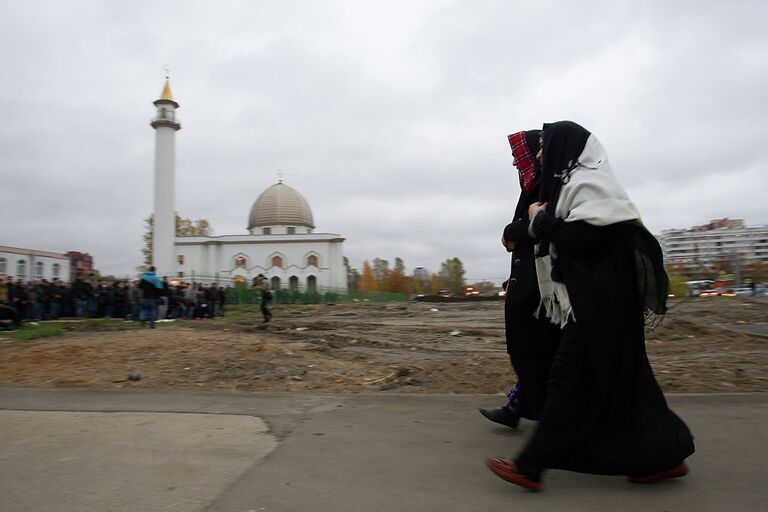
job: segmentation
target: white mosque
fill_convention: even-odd
[[[279,181],[262,192],[251,208],[248,218],[248,234],[195,237],[175,236],[174,186],[175,180],[175,132],[181,128],[175,113],[179,105],[172,96],[167,77],[161,96],[154,104],[158,110],[151,124],[156,134],[154,205],[155,222],[152,259],[158,275],[189,281],[198,279],[241,282],[249,282],[259,273],[269,278],[274,289],[283,288],[297,290],[309,289],[343,291],[347,289],[346,271],[343,262],[343,236],[330,233],[315,233],[313,214],[307,202],[299,192]]]

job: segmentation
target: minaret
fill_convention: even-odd
[[[175,227],[175,210],[174,206],[175,184],[175,132],[182,127],[175,117],[175,111],[179,106],[172,97],[167,75],[165,84],[160,98],[154,102],[157,112],[151,123],[156,132],[154,198],[154,229],[152,259],[152,263],[156,268],[157,275],[172,277],[176,267],[174,255]]]

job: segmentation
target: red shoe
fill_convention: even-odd
[[[522,487],[531,491],[542,491],[543,485],[539,482],[534,481],[518,471],[516,464],[513,460],[507,461],[497,458],[486,459],[486,466],[495,474],[501,478],[509,482]]]
[[[650,475],[642,476],[629,476],[628,478],[629,482],[647,484],[662,480],[682,477],[688,474],[689,471],[687,466],[684,462],[668,470]]]

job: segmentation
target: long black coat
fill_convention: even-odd
[[[534,317],[540,302],[540,297],[534,259],[534,241],[528,233],[527,207],[536,201],[536,193],[521,195],[522,209],[519,204],[518,211],[525,211],[521,217],[506,226],[503,236],[506,240],[516,242],[516,247],[512,254],[510,275],[507,282],[505,300],[505,319],[507,352],[511,357],[544,354],[553,354],[559,340],[560,330],[542,315],[538,318]]]
[[[552,275],[565,283],[573,308],[576,329],[586,348],[587,374],[580,384],[582,405],[570,420],[571,430],[584,432],[584,441],[569,451],[552,467],[597,473],[643,475],[667,469],[681,462],[694,451],[693,438],[688,428],[668,407],[647,358],[644,340],[644,308],[649,306],[663,312],[667,285],[659,243],[637,222],[627,222],[599,228],[579,221],[567,223],[548,215],[539,215],[535,223],[536,232],[554,244],[557,251],[557,263]]]
[[[547,396],[547,382],[551,364],[560,339],[560,329],[542,315],[538,319],[534,315],[539,306],[540,297],[534,261],[534,240],[528,235],[527,206],[535,201],[537,195],[535,190],[529,194],[522,193],[516,211],[516,220],[505,227],[504,236],[505,240],[517,242],[512,255],[510,276],[506,285],[505,308],[505,327],[507,351],[510,357],[510,361],[518,377],[518,401],[517,412],[520,417],[536,420],[540,415]]]

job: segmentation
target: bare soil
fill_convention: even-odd
[[[67,335],[26,342],[0,341],[0,385],[49,388],[68,387],[109,388],[236,390],[251,392],[448,393],[498,393],[507,390],[515,380],[505,350],[502,301],[424,302],[274,307],[276,315],[272,323],[264,325],[256,308],[235,309],[224,319],[160,323],[157,329],[137,329],[131,324],[114,320],[106,331],[90,331],[85,324],[73,322]],[[757,334],[768,333],[768,298],[703,298],[675,303],[661,326],[646,333],[647,352],[664,391],[697,393],[768,391],[768,338]],[[132,372],[140,373],[140,381],[127,380]]]

